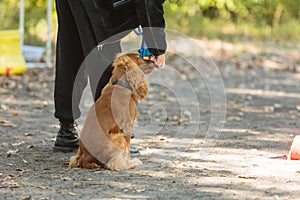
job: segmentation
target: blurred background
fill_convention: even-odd
[[[300,5],[299,0],[196,0],[170,0],[165,2],[165,15],[167,23],[167,28],[175,30],[198,39],[218,39],[231,42],[238,41],[264,41],[273,42],[279,45],[297,45],[300,37]],[[24,44],[23,51],[35,51],[35,54],[45,55],[46,43],[48,39],[51,43],[51,55],[54,55],[55,44],[57,28],[57,18],[55,10],[55,3],[52,1],[49,14],[49,1],[43,0],[32,0],[28,1],[24,1],[24,41],[21,36],[21,43]],[[0,0],[0,31],[15,29],[19,30],[20,24],[20,0]],[[49,15],[51,18],[51,33],[48,32],[49,22]],[[33,59],[27,52],[25,59]]]
[[[300,35],[300,4],[299,0],[201,0],[179,0],[177,3],[176,0],[170,0],[164,4],[166,14],[165,14],[168,28],[176,30],[197,38],[217,38],[229,40],[240,39],[265,39],[282,40],[299,39]],[[25,2],[25,44],[43,46],[47,38],[47,0],[31,0]],[[0,0],[0,22],[1,20],[0,30],[15,29],[19,29],[19,14],[20,0]],[[56,37],[57,21],[55,10],[55,4],[53,0],[52,15],[52,32],[51,39],[54,43]]]

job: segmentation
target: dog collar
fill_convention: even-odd
[[[118,80],[113,82],[112,81],[112,85],[118,85],[124,87],[128,89],[132,92],[133,92],[133,88],[128,84]]]

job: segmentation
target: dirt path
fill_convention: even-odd
[[[225,86],[226,104],[220,107],[220,111],[226,108],[226,116],[221,116],[223,112],[212,113],[211,88],[220,89],[223,84],[207,86],[205,80],[213,80],[217,72],[210,77],[203,77],[186,61],[190,59],[204,66],[195,54],[185,60],[175,55],[169,55],[167,69],[155,72],[149,76],[151,87],[149,97],[139,105],[139,124],[135,129],[136,137],[132,144],[140,148],[140,155],[133,155],[143,160],[143,165],[133,170],[118,172],[112,172],[105,170],[78,170],[68,168],[68,159],[73,154],[53,153],[52,148],[58,125],[53,115],[53,69],[31,69],[23,76],[0,77],[0,163],[0,199],[178,199],[300,199],[300,162],[281,159],[270,159],[274,157],[287,155],[294,135],[300,134],[300,74],[296,72],[300,69],[300,53],[292,49],[266,48],[260,45],[223,43],[216,41],[198,41],[217,62]],[[79,119],[79,129],[81,128],[85,113],[92,102],[87,91],[85,97],[82,101],[83,116]],[[222,134],[207,135],[207,131],[210,127],[216,133],[221,133],[214,125],[210,126],[212,119],[219,117],[218,125],[224,124]],[[192,92],[185,88],[184,84],[191,85]]]

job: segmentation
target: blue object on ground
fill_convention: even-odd
[[[138,148],[134,147],[130,147],[130,153],[139,153],[139,152]]]

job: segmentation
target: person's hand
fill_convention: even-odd
[[[155,59],[154,63],[155,63],[158,69],[163,69],[165,66],[165,54],[161,54],[163,55],[156,56]]]

